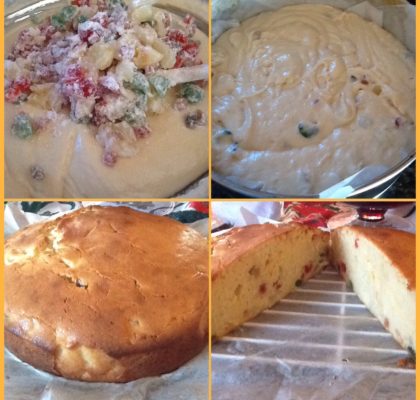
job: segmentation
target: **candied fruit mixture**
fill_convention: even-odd
[[[203,76],[198,82],[196,73],[188,79],[190,70],[204,65],[199,56],[200,42],[194,39],[196,24],[194,17],[188,15],[180,22],[174,23],[169,12],[148,5],[136,6],[136,1],[110,0],[70,0],[69,4],[37,25],[31,26],[21,32],[12,47],[5,62],[5,101],[15,104],[29,103],[57,113],[67,113],[74,122],[91,125],[97,141],[103,148],[102,160],[105,166],[113,167],[121,157],[131,157],[136,154],[139,142],[152,134],[148,118],[150,114],[164,112],[167,95],[171,88],[178,85],[176,102],[170,108],[186,113],[182,118],[188,128],[205,125],[207,117],[199,110],[187,113],[188,104],[196,105],[204,99]],[[25,111],[16,115],[11,127],[12,133],[22,139],[28,139],[39,131],[38,123]],[[38,180],[42,174],[37,170],[36,174]]]

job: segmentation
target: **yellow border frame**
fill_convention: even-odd
[[[0,168],[1,174],[0,193],[2,204],[0,215],[1,220],[3,224],[1,246],[0,244],[1,252],[1,259],[4,260],[4,181],[4,97],[2,94],[0,101],[0,114],[3,128],[2,132],[3,134],[0,143]],[[0,62],[1,68],[0,89],[0,93],[4,93],[4,38],[5,18],[4,1],[2,1],[0,5],[0,32],[2,32],[2,42],[0,46]],[[2,334],[0,340],[1,357],[0,373],[1,391],[0,398],[4,400],[5,394],[5,383],[4,348],[4,334]],[[0,273],[1,297],[0,326],[2,327],[1,331],[4,332],[3,328],[4,326],[4,263],[2,263],[3,266]]]

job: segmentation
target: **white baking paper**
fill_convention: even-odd
[[[329,268],[307,282],[284,299],[212,345],[212,400],[415,400],[415,370],[398,368],[398,361],[409,356],[360,301],[335,270]],[[290,222],[293,215],[284,213],[284,204],[280,202],[249,202],[249,206],[240,202],[221,202],[212,203],[212,218],[216,217],[220,223],[229,223],[235,226],[241,226],[253,223],[281,223]],[[389,210],[383,223],[366,223],[367,226],[388,226],[414,232],[416,219],[413,202],[407,205]],[[334,203],[341,211],[328,220],[328,228],[332,229],[344,225],[358,223],[356,208],[344,203]],[[281,204],[279,216],[274,219],[268,218]],[[219,235],[227,230],[214,233]]]
[[[232,201],[234,202],[212,201],[212,211],[213,217],[222,223],[220,224],[227,223],[237,227],[253,224],[260,224],[266,222],[275,222],[280,218],[283,202],[240,202]]]
[[[273,223],[274,224],[293,222],[299,216],[289,213],[285,214],[285,209],[284,202],[234,202],[212,201],[212,221],[217,220],[218,224],[211,227],[214,229],[224,224],[228,224],[237,227],[255,224]],[[344,203],[334,203],[334,206],[340,209],[340,212],[330,218],[327,223],[329,230],[335,229],[341,226],[352,224],[375,227],[388,227],[414,233],[416,232],[416,219],[415,204],[408,201],[405,205],[390,209],[385,213],[385,220],[378,222],[364,222],[358,220],[358,214],[355,206]],[[215,235],[219,235],[225,231],[218,231]]]
[[[357,13],[364,18],[373,21],[394,35],[398,39],[407,46],[410,51],[415,52],[415,6],[410,5],[406,0],[370,0],[366,1],[354,0],[213,0],[213,6],[212,39],[214,40],[223,32],[241,21],[264,11],[275,10],[283,6],[306,3],[311,4],[325,4]]]

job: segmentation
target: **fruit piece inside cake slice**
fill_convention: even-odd
[[[286,296],[304,281],[309,279],[328,264],[329,234],[318,229],[298,224],[277,225],[269,224],[264,224],[235,228],[212,240],[212,336],[217,337],[223,336],[246,321],[254,317]]]
[[[372,313],[403,347],[415,351],[416,347],[416,336],[415,331],[416,315],[415,272],[415,235],[410,233],[388,228],[372,228],[357,226],[345,226],[332,231],[332,249],[331,254],[333,262],[347,282],[351,282],[353,289],[360,299]]]

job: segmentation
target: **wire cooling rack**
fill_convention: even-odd
[[[278,400],[316,400],[342,399],[366,400],[375,399],[410,400],[415,398],[415,370],[399,367],[399,360],[410,357],[359,300],[356,294],[351,290],[334,270],[327,269],[278,303],[212,345],[213,400],[235,399]]]

